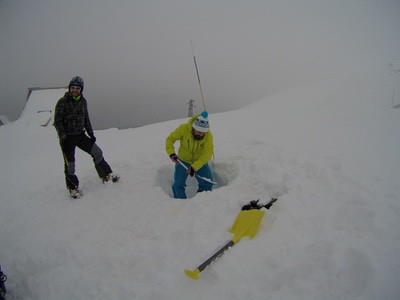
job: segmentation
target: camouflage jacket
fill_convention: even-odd
[[[54,125],[57,131],[59,137],[64,137],[70,135],[75,136],[81,134],[85,130],[89,135],[93,135],[93,131],[89,117],[87,106],[87,102],[85,98],[81,95],[79,101],[74,99],[69,92],[66,92],[64,96],[58,101],[55,108]]]

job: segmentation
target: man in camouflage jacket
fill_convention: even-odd
[[[64,160],[64,169],[66,185],[72,196],[79,194],[79,181],[75,173],[75,148],[77,147],[92,156],[98,175],[104,181],[111,179],[116,182],[118,176],[112,175],[112,170],[104,158],[102,151],[95,142],[96,141],[89,117],[87,105],[87,101],[82,94],[84,83],[82,77],[76,76],[69,83],[68,91],[57,103],[55,110],[54,125],[57,131]]]

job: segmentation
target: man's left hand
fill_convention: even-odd
[[[196,171],[191,165],[189,168],[188,166],[187,173],[188,174],[192,177],[193,177]]]
[[[89,136],[92,142],[95,143],[96,142],[96,138],[92,132],[90,135],[89,133]]]

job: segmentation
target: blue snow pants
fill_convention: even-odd
[[[179,199],[186,199],[187,197],[185,191],[186,185],[186,181],[188,176],[187,172],[185,168],[179,164],[175,164],[174,182],[172,188],[174,198]],[[213,180],[212,174],[208,164],[206,164],[195,173],[195,177],[198,182],[198,188],[197,192],[210,191],[212,190],[212,183],[205,181],[200,178],[196,177],[196,174],[203,177]],[[189,167],[191,165],[184,162],[185,165]]]

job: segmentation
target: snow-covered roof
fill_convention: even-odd
[[[34,125],[47,126],[53,124],[54,113],[54,109],[57,102],[65,93],[68,89],[64,87],[65,88],[28,88],[28,95],[25,107],[18,121],[26,125]]]

